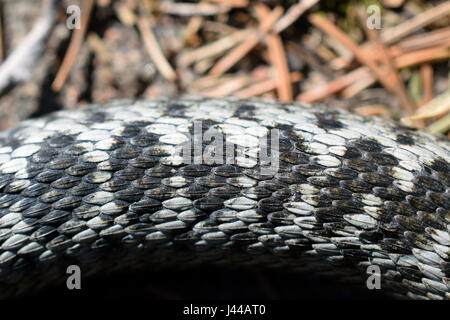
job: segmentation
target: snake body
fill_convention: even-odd
[[[0,297],[14,297],[38,291],[52,284],[64,283],[68,265],[78,265],[86,276],[150,266],[162,268],[169,265],[185,268],[200,264],[250,267],[263,266],[332,276],[366,285],[368,266],[379,266],[382,289],[396,296],[417,299],[450,299],[450,244],[450,145],[448,141],[385,120],[361,117],[342,110],[299,104],[284,104],[263,100],[207,99],[185,97],[180,99],[138,100],[116,100],[104,105],[92,105],[79,110],[61,111],[36,119],[26,120],[16,127],[0,134]]]

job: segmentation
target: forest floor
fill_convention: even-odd
[[[31,65],[28,78],[0,89],[0,129],[11,127],[22,119],[64,108],[77,108],[88,103],[102,103],[114,98],[173,97],[186,94],[214,97],[235,96],[241,98],[264,97],[284,102],[295,101],[311,103],[319,102],[331,106],[345,108],[366,116],[379,116],[396,120],[402,119],[405,124],[435,133],[449,134],[450,122],[449,66],[450,58],[450,2],[444,1],[396,0],[362,1],[326,1],[310,0],[294,1],[206,0],[202,1],[134,0],[57,0],[57,18],[42,44],[43,52]],[[44,14],[43,8],[53,0],[1,0],[0,61],[15,57],[15,49],[26,41],[26,37]],[[82,11],[78,22],[70,8],[74,5]],[[78,28],[72,29],[74,21],[79,23]],[[0,68],[0,79],[5,76]]]

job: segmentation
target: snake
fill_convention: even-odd
[[[78,109],[57,111],[38,118],[24,120],[15,127],[0,133],[0,298],[13,298],[34,294],[56,284],[65,285],[68,267],[75,265],[88,277],[140,269],[175,267],[185,269],[208,265],[250,269],[259,267],[339,278],[345,283],[355,283],[369,288],[369,278],[393,298],[441,300],[450,298],[450,144],[447,138],[435,136],[386,119],[367,117],[319,104],[285,103],[262,99],[204,98],[187,96],[182,98],[119,99]]]

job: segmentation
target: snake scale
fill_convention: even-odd
[[[435,137],[382,119],[368,118],[318,105],[279,103],[265,100],[209,99],[187,97],[179,99],[118,100],[102,105],[91,105],[82,109],[55,112],[41,118],[26,120],[13,129],[0,133],[0,297],[15,297],[34,293],[53,284],[64,283],[68,265],[79,265],[85,277],[137,268],[173,266],[184,268],[207,264],[253,268],[261,266],[332,276],[366,285],[368,266],[379,266],[382,290],[394,296],[416,299],[450,299],[450,293],[450,156],[448,139]]]

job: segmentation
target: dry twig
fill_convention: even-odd
[[[379,81],[387,90],[398,94],[401,99],[407,113],[411,113],[415,110],[410,105],[406,103],[405,97],[402,96],[397,86],[393,86],[391,82],[386,79],[384,74],[374,61],[366,56],[364,51],[355,43],[343,32],[331,22],[316,14],[312,14],[310,17],[310,21],[317,27],[326,33],[340,41],[344,45],[353,52],[355,56],[361,63],[365,65],[372,71]]]
[[[274,33],[280,33],[288,27],[297,20],[300,16],[314,5],[320,1],[318,0],[303,0],[298,3],[290,7],[287,11],[275,24],[272,29]]]
[[[381,40],[386,44],[391,44],[396,42],[411,34],[419,29],[424,27],[450,14],[450,3],[444,3],[427,11],[394,27],[388,28],[383,30],[380,35]],[[407,51],[427,48],[445,43],[448,45],[448,40],[450,37],[450,27],[447,27],[431,32],[415,36],[400,42],[390,48],[392,56],[396,57]],[[340,57],[333,60],[330,65],[335,67],[337,69],[348,67],[351,62],[348,58]],[[361,48],[365,50],[368,55],[376,54],[371,49],[372,43],[366,43],[361,45]]]
[[[422,84],[422,96],[419,105],[419,107],[421,107],[425,104],[432,100],[434,95],[433,90],[434,85],[433,70],[432,66],[427,63],[422,65],[420,69]]]
[[[219,86],[200,93],[200,95],[207,97],[223,97],[229,95],[238,90],[248,85],[250,81],[250,77],[245,75],[246,76],[239,76],[220,85]]]
[[[276,70],[277,88],[278,97],[280,101],[293,101],[293,93],[289,73],[289,69],[282,41],[279,35],[274,33],[270,33],[267,37],[266,41],[269,53],[270,60]],[[270,9],[262,4],[256,7],[256,13],[261,24],[265,19],[267,19],[270,13]]]
[[[142,36],[146,50],[152,59],[156,67],[161,74],[168,80],[175,80],[177,75],[165,57],[152,30],[152,24],[150,18],[145,16],[138,17],[137,24],[138,28]]]
[[[412,52],[407,53],[398,57],[394,59],[394,64],[397,69],[401,69],[419,65],[423,63],[428,63],[441,60],[450,58],[450,49],[440,48],[430,48],[432,49],[419,50]],[[348,88],[344,89],[342,93],[343,97],[348,98],[352,97],[357,93],[366,88],[372,85],[376,82],[376,78],[370,71],[367,67],[364,66],[357,68],[365,71],[361,71],[361,79],[355,79],[355,82],[351,83]]]
[[[73,32],[72,38],[62,63],[54,80],[52,84],[52,89],[57,92],[60,91],[67,79],[71,69],[74,63],[81,46],[88,27],[90,17],[94,4],[95,0],[85,0],[82,7],[81,12],[83,12],[81,18],[80,29],[75,29]]]
[[[193,50],[185,52],[180,54],[178,61],[179,67],[187,67],[193,63],[208,58],[217,56],[241,42],[248,38],[252,31],[248,30],[243,30],[231,34],[215,41]]]
[[[450,14],[450,2],[443,2],[443,3],[424,12],[394,27],[390,28],[384,30],[380,35],[381,40],[387,44],[391,44],[420,29]]]
[[[362,77],[364,77],[368,70],[364,68],[359,68],[340,77],[335,80],[330,82],[323,86],[319,87],[314,90],[302,93],[295,99],[301,102],[310,103],[322,100],[340,91],[349,85]]]
[[[161,1],[159,5],[159,9],[166,14],[182,16],[212,16],[228,12],[232,7],[224,3],[217,4],[213,4],[204,2],[198,3],[184,3],[168,1]]]
[[[276,89],[278,82],[276,79],[268,79],[257,82],[250,86],[244,89],[237,91],[232,95],[242,99],[245,99],[253,97],[258,96]],[[299,72],[294,72],[289,75],[290,82],[294,83],[300,81],[304,76]]]
[[[245,56],[252,49],[260,42],[260,35],[256,31],[250,35],[248,39],[233,49],[226,55],[220,59],[210,71],[209,74],[213,76],[219,76],[224,73],[228,70]],[[275,22],[281,15],[283,12],[283,8],[280,6],[276,6],[269,15],[259,26],[258,31],[263,34],[269,31],[269,30]]]
[[[415,107],[409,98],[404,84],[393,62],[388,49],[378,36],[378,32],[374,29],[370,29],[366,27],[365,21],[367,21],[367,17],[364,11],[360,11],[360,17],[366,33],[371,41],[375,44],[375,48],[377,48],[382,62],[385,70],[388,72],[385,74],[386,82],[391,89],[397,96],[401,102],[405,110],[410,114],[414,112]],[[382,69],[378,68],[378,71],[380,75],[384,74]],[[372,67],[378,67],[375,63]]]
[[[249,6],[249,0],[208,0],[209,2],[213,2],[217,3],[224,4],[233,8],[244,8],[248,6]]]

